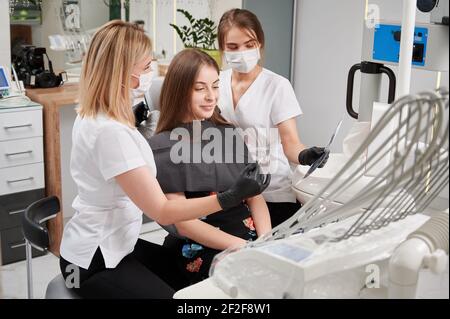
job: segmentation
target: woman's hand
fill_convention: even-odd
[[[247,165],[243,171],[238,179],[232,187],[226,191],[219,193],[217,196],[218,201],[223,210],[225,210],[237,206],[241,202],[246,199],[260,194],[268,187],[271,178],[270,174],[265,175],[260,173],[260,168],[257,163],[253,163]]]
[[[139,127],[141,123],[145,120],[147,120],[149,113],[149,109],[145,102],[140,102],[140,103],[134,106],[133,107],[133,111],[135,118],[135,126],[138,127]]]
[[[298,160],[301,165],[305,165],[310,166],[316,162],[320,157],[324,156],[324,157],[319,167],[320,168],[324,167],[329,157],[329,152],[327,153],[324,147],[311,147],[300,152],[298,156]]]
[[[258,237],[260,237],[265,234],[271,231],[272,229],[270,215],[266,202],[261,194],[257,196],[253,197],[246,200],[248,206],[251,212],[251,213],[257,233]]]

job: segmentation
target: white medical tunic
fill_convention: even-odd
[[[60,251],[61,256],[68,261],[87,270],[98,247],[101,251],[107,268],[114,268],[127,255],[132,252],[138,239],[142,223],[142,212],[123,191],[116,181],[114,177],[133,169],[147,165],[154,176],[156,176],[156,168],[151,147],[139,132],[103,115],[99,115],[95,119],[77,117],[72,132],[72,147],[70,167],[71,174],[78,188],[78,194],[72,205],[75,211],[74,215],[65,226]]]
[[[299,116],[302,112],[291,84],[287,79],[264,68],[252,84],[239,100],[236,108],[234,108],[231,84],[232,76],[232,69],[220,72],[220,95],[219,106],[223,117],[232,124],[240,128],[251,154],[261,165],[266,173],[271,172],[271,180],[270,184],[263,194],[266,201],[271,202],[296,202],[296,197],[291,187],[292,183],[292,170],[283,150],[277,125],[289,119]]]

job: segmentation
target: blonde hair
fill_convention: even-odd
[[[118,20],[114,20],[105,24],[95,33],[87,53],[84,59],[80,80],[80,88],[79,97],[80,105],[77,111],[81,117],[95,117],[100,113],[131,127],[134,128],[135,119],[132,110],[130,91],[132,69],[143,57],[151,55],[152,49],[151,41],[142,30],[136,25]]]

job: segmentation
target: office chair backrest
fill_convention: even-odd
[[[45,225],[44,222],[55,217],[60,210],[60,204],[58,198],[54,196],[48,197],[35,202],[28,207],[25,212],[22,223],[23,229],[23,234],[26,240],[34,247],[41,250],[46,250],[49,246],[49,239],[48,230]]]

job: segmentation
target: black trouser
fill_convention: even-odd
[[[301,203],[297,201],[296,203],[286,202],[281,202],[277,203],[271,202],[267,202],[267,204],[270,214],[272,227],[275,227],[282,223],[294,215],[301,207]]]
[[[112,298],[117,299],[130,298],[141,299],[145,298],[160,299],[168,299],[173,297],[174,292],[186,286],[180,273],[176,267],[176,263],[172,254],[165,248],[161,246],[139,239],[135,246],[134,251],[122,259],[120,263],[113,269],[106,269],[103,257],[99,248],[97,250],[88,269],[86,270],[80,267],[80,288],[75,290],[82,298]],[[64,279],[73,274],[73,270],[66,273],[67,266],[72,264],[61,257],[60,260],[60,266]],[[72,282],[70,277],[68,282]]]

